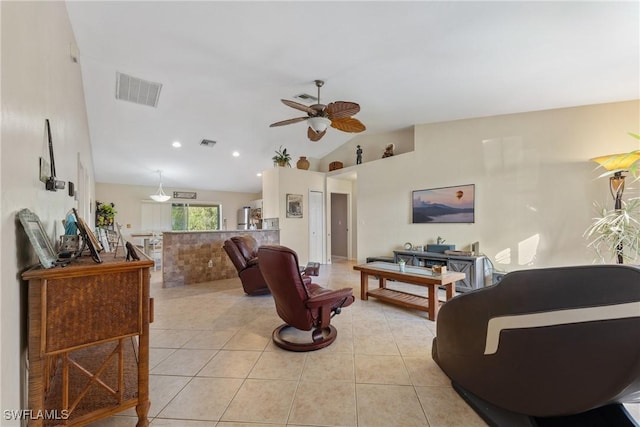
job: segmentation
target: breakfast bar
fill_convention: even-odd
[[[260,229],[258,230],[231,230],[209,231],[163,231],[163,287],[174,287],[237,277],[237,271],[223,248],[224,241],[234,236],[249,234],[257,241],[258,245],[273,244],[279,244],[279,229]]]

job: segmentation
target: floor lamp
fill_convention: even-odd
[[[608,171],[614,174],[609,178],[610,190],[611,194],[614,199],[614,209],[618,210],[622,208],[622,196],[624,191],[625,179],[623,172],[627,172],[633,164],[640,160],[640,153],[637,152],[627,153],[607,155],[591,159],[599,164]],[[617,248],[617,260],[618,264],[623,264],[623,248],[621,242]]]

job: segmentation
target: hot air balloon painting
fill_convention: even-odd
[[[417,190],[412,192],[412,223],[475,223],[475,184],[459,186],[446,187],[422,190]]]

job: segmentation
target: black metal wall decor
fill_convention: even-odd
[[[45,119],[46,128],[48,140],[48,145],[49,149],[51,174],[45,182],[45,186],[46,190],[51,191],[63,190],[65,187],[65,181],[57,180],[56,175],[54,155],[52,138],[49,119]]]

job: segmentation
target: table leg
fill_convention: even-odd
[[[447,301],[453,298],[455,294],[455,283],[457,282],[453,282],[446,285],[446,299]]]
[[[142,316],[143,320],[141,333],[138,337],[138,349],[139,353],[138,368],[138,404],[135,409],[138,417],[138,421],[136,427],[149,427],[148,412],[150,408],[149,389],[149,333],[150,313],[153,302],[150,297],[150,275],[149,271],[145,269],[143,274],[142,293]]]
[[[379,276],[379,287],[382,288],[386,288],[387,281],[388,280],[384,277]]]
[[[361,300],[368,300],[368,274],[364,272],[361,271]]]
[[[436,318],[439,306],[439,302],[437,296],[437,285],[428,285],[428,316],[429,320],[435,320]]]

